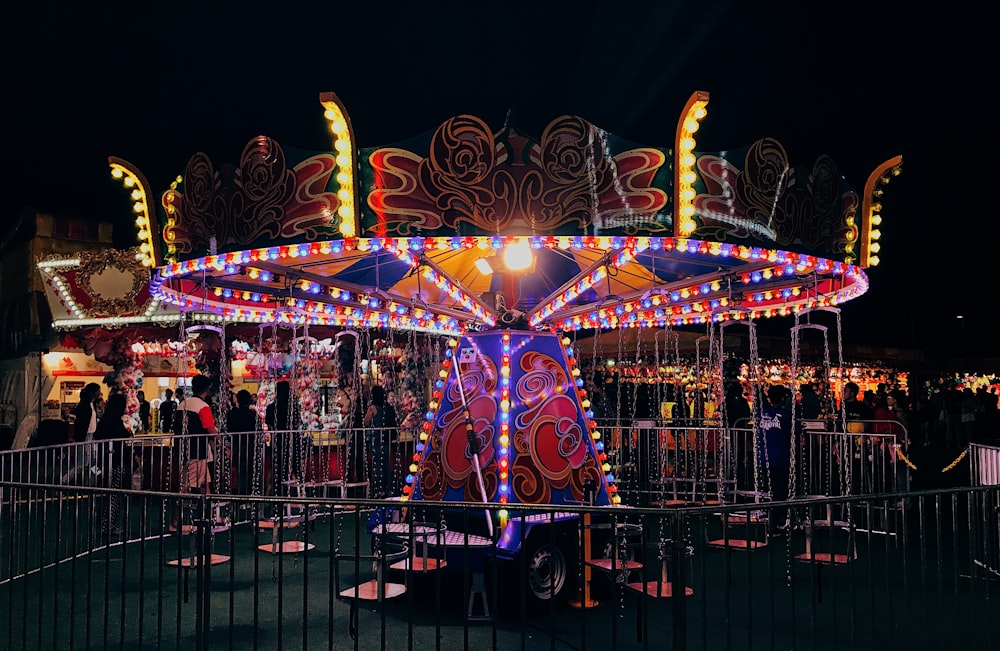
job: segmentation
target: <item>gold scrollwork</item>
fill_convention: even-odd
[[[136,258],[136,248],[126,250],[109,249],[82,254],[77,277],[78,286],[87,293],[91,300],[91,313],[113,316],[134,312],[136,308],[135,299],[139,293],[149,282],[149,272]],[[132,283],[122,296],[105,297],[96,291],[92,284],[93,279],[110,268],[115,268],[124,274],[131,275]]]

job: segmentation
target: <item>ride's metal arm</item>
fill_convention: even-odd
[[[466,398],[460,370],[459,360],[455,358],[455,366],[456,374],[465,422],[467,437],[473,461],[473,465],[476,475],[480,493],[484,503],[489,502],[486,492],[479,460],[479,447],[478,440],[475,435],[473,423]],[[494,532],[493,527],[492,516],[488,508],[485,512],[488,529],[491,538]]]

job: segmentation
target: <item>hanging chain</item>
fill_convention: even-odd
[[[838,308],[835,312],[837,332],[838,358],[839,378],[838,395],[843,396],[844,361],[843,355],[841,314]],[[852,463],[848,452],[850,447],[842,446],[845,450],[842,454],[843,489],[845,496],[850,496],[852,492]],[[850,443],[850,438],[847,434],[846,419],[846,407],[842,398],[840,402],[841,429],[846,443]],[[848,521],[850,521],[851,505],[849,501],[845,506]],[[844,460],[845,455],[849,458]]]
[[[798,440],[796,424],[798,423],[796,416],[798,400],[792,399],[792,421],[791,444],[789,460],[789,488],[788,499],[794,499],[797,494],[797,459],[800,448]],[[798,365],[800,352],[799,325],[800,313],[795,313],[795,324],[792,330],[790,372],[792,385],[793,397],[798,389]],[[803,468],[803,472],[807,475],[807,468]],[[802,478],[807,481],[808,477]]]
[[[657,455],[657,476],[658,488],[656,501],[662,506],[665,501],[665,489],[667,477],[667,460],[666,429],[663,425],[664,421],[662,411],[663,397],[662,384],[665,378],[661,376],[660,335],[664,333],[664,347],[668,338],[669,329],[658,330],[654,334],[654,345],[655,383],[656,395],[655,404],[657,416],[656,420],[657,426],[654,431],[654,438],[650,448],[651,454],[654,449]]]
[[[227,421],[228,410],[231,406],[229,398],[233,384],[227,353],[225,320],[221,320],[220,325],[220,341],[219,386],[216,402],[218,409],[217,432],[228,432]],[[218,493],[231,494],[231,452],[230,437],[227,435],[216,437],[223,452],[216,455],[216,469],[219,480]]]

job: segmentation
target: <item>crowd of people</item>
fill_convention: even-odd
[[[862,390],[855,381],[846,382],[842,389],[841,402],[827,408],[833,418],[845,417],[847,432],[878,435],[860,440],[877,448],[866,453],[884,459],[884,467],[895,471],[895,477],[882,478],[885,484],[898,490],[935,488],[963,483],[969,475],[960,469],[949,475],[941,471],[960,458],[969,443],[996,444],[1000,439],[1000,414],[996,387],[982,385],[975,388],[964,385],[953,378],[939,377],[912,384],[906,389],[880,382],[874,389]],[[795,417],[808,420],[820,417],[816,388],[805,383],[797,391]],[[748,417],[749,407],[737,384],[726,400],[726,409],[736,417]],[[791,390],[785,389],[781,402],[791,403]],[[769,404],[773,406],[775,400],[769,396]]]
[[[809,382],[794,390],[776,383],[759,396],[760,408],[755,411],[740,382],[727,383],[721,412],[730,426],[740,426],[756,416],[762,437],[758,464],[766,465],[779,486],[789,463],[789,449],[771,441],[769,437],[788,442],[791,420],[846,416],[848,430],[882,435],[879,454],[887,456],[887,466],[896,469],[896,486],[905,489],[911,476],[919,488],[934,488],[942,479],[924,469],[938,469],[962,451],[969,442],[995,442],[1000,428],[997,389],[989,386],[965,387],[952,378],[942,377],[911,383],[907,390],[884,383],[863,391],[854,381],[843,384],[840,404],[822,405],[821,393]],[[140,390],[137,433],[153,432],[152,418],[157,417],[158,432],[191,434],[178,477],[179,488],[186,492],[206,492],[213,488],[212,462],[216,454],[228,454],[234,470],[232,490],[239,493],[287,494],[288,486],[306,476],[311,437],[299,431],[298,403],[287,380],[276,383],[275,397],[262,414],[257,412],[257,397],[243,388],[220,401],[216,397],[217,388],[207,376],[194,376],[188,388],[167,389],[155,412]],[[369,482],[374,498],[393,494],[396,482],[391,469],[391,442],[398,438],[399,421],[384,389],[375,385],[351,402],[345,414],[345,429],[359,433],[349,438],[348,466],[343,470],[349,482]],[[74,410],[70,441],[80,442],[125,439],[134,433],[126,424],[126,395],[113,391],[105,398],[98,383],[88,383],[80,392],[80,401]],[[96,476],[107,473],[100,482],[117,487],[127,487],[134,462],[120,441],[106,446],[81,446],[64,478],[69,483],[86,473]],[[599,390],[591,395],[597,412],[602,402]],[[231,433],[220,444],[210,435]],[[261,436],[266,436],[267,446],[260,446]]]
[[[193,377],[189,387],[168,388],[154,413],[142,390],[138,392],[138,423],[127,414],[127,394],[113,390],[105,397],[99,384],[90,382],[81,389],[64,441],[91,445],[74,446],[68,469],[62,476],[63,483],[129,488],[134,468],[141,470],[142,458],[126,440],[136,434],[153,433],[152,418],[157,417],[157,433],[184,436],[184,444],[172,446],[172,462],[176,464],[176,488],[183,493],[206,493],[223,487],[213,475],[213,461],[220,455],[227,455],[233,469],[234,489],[239,494],[289,494],[289,485],[305,479],[311,436],[300,430],[299,402],[292,397],[289,381],[277,381],[274,398],[259,415],[255,396],[245,389],[230,394],[229,401],[216,399],[217,388],[210,378],[200,374]],[[350,452],[346,481],[370,483],[370,495],[379,499],[393,494],[394,480],[391,465],[391,442],[398,439],[399,421],[383,387],[376,386],[363,393],[364,400],[355,400],[345,420]],[[178,527],[179,511],[171,514],[170,527]]]

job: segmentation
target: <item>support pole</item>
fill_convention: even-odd
[[[592,558],[591,521],[591,513],[583,513],[580,537],[582,549],[583,569],[583,579],[577,600],[570,601],[569,605],[575,608],[584,609],[598,606],[600,602],[590,599],[590,593],[592,574],[592,569],[589,564]],[[592,479],[587,479],[584,483],[585,500],[589,506],[593,506],[594,498],[596,491],[596,482]]]

